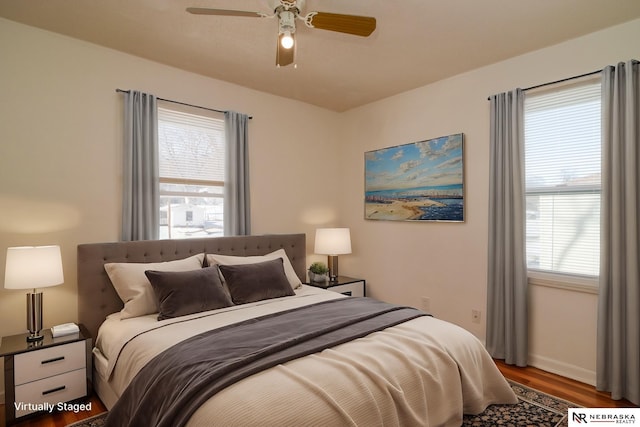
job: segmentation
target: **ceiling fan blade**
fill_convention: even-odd
[[[198,15],[209,15],[230,16],[253,17],[263,17],[268,16],[264,14],[259,12],[243,11],[233,10],[220,9],[200,8],[190,7],[186,9],[187,12]]]
[[[294,62],[295,40],[295,33],[290,35],[294,40],[294,44],[292,48],[287,49],[282,46],[281,40],[284,34],[280,34],[277,41],[277,45],[276,66],[284,66],[292,64]]]
[[[376,19],[372,17],[338,14],[322,12],[310,12],[305,18],[305,22],[309,27],[344,33],[365,37],[369,36],[376,28]]]

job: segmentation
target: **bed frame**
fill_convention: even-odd
[[[112,285],[104,269],[104,263],[121,262],[160,262],[181,259],[200,253],[210,253],[239,256],[248,256],[263,255],[283,248],[287,254],[295,271],[302,281],[306,282],[306,234],[275,234],[277,235],[243,236],[171,240],[140,241],[84,244],[78,245],[77,255],[78,281],[78,321],[84,325],[95,340],[99,327],[109,314],[119,311],[123,308],[123,304]]]

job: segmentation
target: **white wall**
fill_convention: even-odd
[[[324,173],[320,165],[329,164],[338,145],[337,113],[186,72],[87,43],[0,19],[0,207],[0,282],[4,277],[6,247],[26,245],[61,244],[66,284],[44,290],[44,327],[77,320],[76,244],[119,240],[120,229],[122,110],[122,95],[115,92],[116,88],[148,91],[161,97],[213,108],[237,110],[254,116],[249,125],[252,223],[253,233],[305,232],[308,236],[308,253],[312,252],[312,237],[317,224],[330,224],[337,219],[338,195],[327,191],[317,198],[317,189],[335,187],[337,175]],[[26,331],[25,292],[4,290],[0,285],[0,337]],[[0,368],[0,392],[4,380]]]
[[[341,271],[367,279],[369,295],[385,300],[421,307],[421,297],[429,297],[432,312],[439,317],[461,325],[481,338],[485,339],[485,323],[487,276],[489,155],[489,95],[519,87],[523,88],[597,70],[608,64],[640,57],[640,19],[555,46],[504,61],[352,110],[341,115],[343,141],[341,154],[343,182],[340,217],[345,225],[351,227],[354,250],[353,255],[341,257]],[[465,186],[465,223],[409,223],[363,220],[364,152],[385,147],[427,139],[460,132],[465,134],[464,160]],[[592,383],[595,379],[596,295],[542,287],[531,286],[530,327],[530,362],[540,367]],[[478,324],[471,322],[471,309],[482,310],[482,321]]]

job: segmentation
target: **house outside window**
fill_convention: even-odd
[[[525,98],[525,171],[526,203],[526,252],[529,277],[574,282],[595,287],[599,269],[600,241],[601,148],[601,88],[600,79],[592,79],[528,94]]]
[[[216,113],[187,111],[163,104],[158,109],[158,131],[160,186],[160,239],[219,236],[223,235],[225,133],[223,117],[216,117]]]

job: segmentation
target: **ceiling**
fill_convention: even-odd
[[[370,37],[364,38],[297,25],[296,69],[292,66],[277,68],[275,64],[277,20],[193,15],[185,12],[186,7],[203,7],[270,12],[269,0],[0,0],[0,17],[73,37],[217,79],[338,111],[343,111],[483,66],[640,17],[640,0],[307,0],[302,14],[315,11],[371,16],[377,18],[377,28]]]

